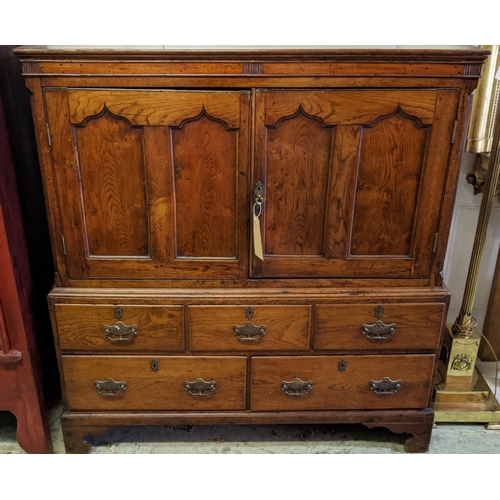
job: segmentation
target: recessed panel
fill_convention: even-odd
[[[274,127],[267,128],[267,170],[266,195],[264,207],[265,217],[265,254],[272,255],[324,256],[324,234],[332,129],[324,126],[321,121],[307,116],[300,112],[295,117],[286,119]]]
[[[426,146],[427,128],[399,112],[392,116],[379,121],[372,126],[364,128],[362,134],[351,244],[351,255],[410,256],[418,193]]]
[[[237,131],[229,130],[221,123],[204,115],[200,118],[189,122],[181,128],[172,130],[172,145],[174,170],[176,223],[175,221],[176,241],[176,257],[205,258],[237,258],[237,216],[238,212],[237,199]]]
[[[76,127],[76,131],[88,251],[88,255],[103,256],[148,256],[148,214],[145,190],[145,171],[143,161],[142,138],[142,129],[132,127],[127,121],[105,114],[89,121],[82,126]]]

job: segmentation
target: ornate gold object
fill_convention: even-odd
[[[436,387],[435,400],[433,406],[436,422],[469,422],[488,423],[497,425],[500,421],[500,415],[499,406],[494,393],[489,387],[483,376],[476,366],[477,355],[482,334],[474,327],[471,337],[453,337],[450,324],[445,333],[444,344],[449,355],[438,362],[438,371],[440,380]]]
[[[500,66],[500,45],[485,45],[480,47],[492,51],[483,68],[482,77],[474,94],[466,151],[479,154],[473,169],[467,176],[467,182],[473,185],[475,194],[483,192],[486,175],[489,165],[489,154],[492,148],[495,118],[499,111],[500,93],[500,82],[494,77]],[[495,196],[500,196],[500,184],[497,183]]]
[[[291,382],[282,381],[281,385],[282,389],[286,395],[296,397],[305,396],[312,391],[313,381],[303,381],[299,378],[294,378]]]
[[[452,361],[451,368],[453,370],[462,371],[466,371],[471,369],[472,365],[472,356],[467,354],[458,354],[454,357]]]
[[[137,325],[128,326],[121,322],[119,322],[112,326],[105,325],[104,330],[106,337],[110,340],[114,342],[132,342],[137,334]]]
[[[266,326],[264,325],[258,326],[250,322],[242,326],[233,326],[234,334],[238,340],[247,342],[261,340],[265,336]]]
[[[500,86],[499,81],[495,79],[495,75],[500,65],[500,45],[481,45],[480,48],[492,51],[483,67],[482,74],[473,98],[470,123],[468,133],[467,144],[466,151],[474,153],[486,153],[491,151],[493,142],[493,132],[500,94]]]
[[[117,397],[122,395],[125,393],[127,385],[127,381],[115,381],[113,378],[109,378],[104,381],[100,381],[96,380],[94,383],[97,393],[102,396],[109,397]]]
[[[381,319],[383,317],[384,313],[384,307],[380,305],[375,307],[375,316],[377,319]]]
[[[446,364],[447,366],[445,376],[444,374],[446,391],[470,391],[474,385],[474,377],[476,360],[481,338],[481,333],[474,327],[470,336],[466,337],[457,337],[450,332],[448,327],[444,336],[444,344],[449,354]]]
[[[474,196],[483,192],[483,191],[490,158],[489,155],[482,154],[478,154],[475,164],[472,171],[467,174],[466,178],[467,182],[473,186],[474,190]],[[495,196],[500,196],[500,182],[497,184]]]
[[[487,228],[493,201],[495,194],[500,172],[500,113],[496,113],[493,131],[493,137],[490,160],[489,166],[485,181],[478,222],[464,294],[460,312],[452,328],[453,335],[457,337],[468,337],[472,335],[473,329],[476,323],[472,316],[472,312],[477,285],[477,280],[486,237]]]

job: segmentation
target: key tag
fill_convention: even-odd
[[[262,213],[262,205],[264,200],[263,195],[263,185],[261,181],[257,181],[254,191],[253,219],[253,233],[254,249],[254,253],[259,259],[264,260],[263,253],[262,241],[260,223],[259,219]]]
[[[262,212],[262,203],[255,203],[253,207],[253,230],[254,252],[259,259],[264,260],[262,243],[260,222],[259,218]]]

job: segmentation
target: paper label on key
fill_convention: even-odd
[[[264,260],[263,253],[260,223],[259,218],[254,215],[253,218],[253,229],[254,251],[255,254],[259,259]]]

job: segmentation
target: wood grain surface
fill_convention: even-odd
[[[57,304],[55,308],[55,316],[59,341],[59,346],[62,351],[79,351],[126,352],[156,351],[160,352],[169,351],[182,351],[184,346],[183,306],[169,306],[147,305],[142,306],[128,305],[119,305],[123,315],[118,319],[115,314],[116,305]],[[137,334],[131,342],[112,341],[105,334],[105,326],[114,326],[119,322],[127,326],[136,325]]]
[[[299,111],[295,116],[282,120],[276,126],[267,129],[267,143],[265,217],[265,239],[264,254],[269,255],[291,255],[324,256],[323,228],[325,224],[325,218],[332,137],[332,129],[324,127],[321,120],[313,119]]]
[[[67,407],[73,410],[239,410],[245,409],[246,367],[246,357],[206,357],[124,356],[118,357],[96,356],[63,356],[62,362],[66,384]],[[97,393],[94,381],[106,381],[109,377],[117,381],[126,381],[127,385],[123,396],[103,396]],[[207,382],[216,381],[215,391],[209,396],[192,396],[186,391],[184,383],[188,381],[192,382],[200,378]],[[150,362],[154,359],[159,362],[159,370],[155,372],[151,370]]]
[[[356,350],[378,349],[382,352],[393,349],[437,349],[440,341],[445,318],[444,313],[447,306],[443,303],[433,303],[413,304],[409,303],[393,304],[383,304],[384,314],[379,320],[375,315],[375,304],[333,305],[318,304],[315,309],[316,313],[314,344],[314,349],[336,349],[349,351]],[[363,333],[362,325],[374,325],[377,321],[381,321],[389,325],[394,323],[397,327],[394,335],[385,340],[376,340],[367,338]]]
[[[391,255],[410,256],[411,250],[417,199],[427,142],[427,130],[414,120],[397,111],[392,116],[379,119],[373,127],[363,128],[359,161],[354,214],[351,241],[351,253],[355,255]]]
[[[428,405],[434,362],[434,355],[411,355],[401,356],[347,356],[253,357],[251,361],[251,409],[255,411],[308,410],[354,409],[401,409],[424,408]],[[282,381],[291,381],[296,377],[313,383],[311,392],[304,396],[287,396],[282,389]],[[370,388],[371,380],[380,381],[387,376],[393,381],[402,380],[402,388],[398,393],[387,395],[377,395]],[[347,363],[345,371],[339,371],[338,364],[341,360]]]
[[[361,89],[356,90],[272,91],[261,91],[265,102],[265,116],[264,121],[266,126],[273,126],[284,116],[291,116],[301,107],[308,115],[320,118],[326,125],[369,125],[382,116],[390,115],[398,107],[407,114],[416,117],[423,123],[428,125],[433,123],[436,98],[436,90],[393,90],[381,89],[377,90]]]
[[[75,128],[77,143],[82,190],[88,251],[90,255],[121,256],[149,256],[148,236],[149,230],[146,191],[145,165],[143,160],[142,133],[140,129],[131,127],[125,120],[118,119],[107,113],[103,113],[101,117],[88,121],[84,126]]]
[[[69,90],[68,95],[68,103],[70,111],[70,119],[72,124],[79,124],[89,117],[100,114],[105,106],[111,113],[126,119],[132,124],[138,126],[180,126],[186,119],[196,117],[204,110],[211,116],[225,122],[229,128],[236,129],[240,127],[240,96],[238,92],[205,92],[201,91],[149,90],[134,91],[122,89],[107,89],[105,90]]]
[[[237,193],[238,169],[237,144],[237,132],[228,130],[222,123],[211,120],[205,114],[198,119],[185,124],[180,130],[172,129],[172,148],[174,168],[176,227],[176,257],[188,257],[193,258],[202,257],[237,258],[238,200]]]
[[[223,306],[188,306],[191,347],[192,351],[239,351],[244,350],[249,352],[265,350],[307,350],[309,346],[309,333],[311,309],[311,305],[286,305],[280,306],[264,305],[252,306],[253,312],[253,317],[249,318],[245,315],[248,306],[227,305]],[[234,334],[234,326],[244,327],[248,322],[260,327],[265,325],[265,335],[260,340],[246,341],[239,341]]]
[[[61,205],[69,208],[61,211],[63,251],[70,276],[78,279],[91,277],[195,279],[200,276],[222,276],[236,278],[245,273],[248,210],[247,197],[249,92],[132,91],[99,90],[94,92],[52,89],[45,93],[53,153],[58,157],[54,170]],[[78,120],[73,124],[69,118],[72,105]]]
[[[288,91],[257,91],[256,96],[256,164],[254,177],[264,182],[265,190],[261,227],[265,252],[264,262],[253,258],[252,277],[296,277],[423,277],[430,275],[437,219],[443,194],[442,185],[434,180],[443,178],[447,167],[442,162],[450,149],[458,94],[453,91],[356,90]]]

